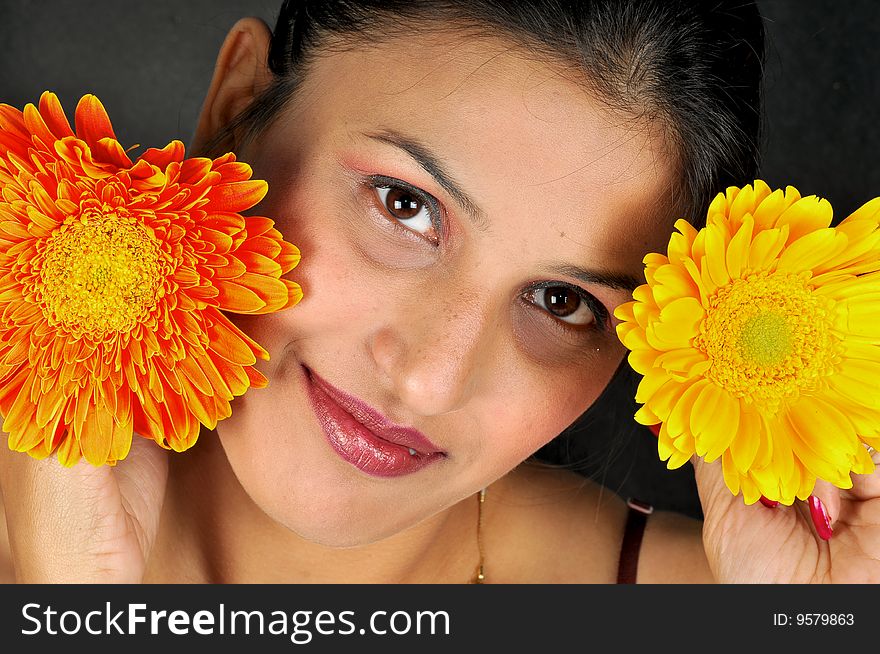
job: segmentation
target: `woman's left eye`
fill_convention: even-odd
[[[408,229],[422,236],[436,246],[439,242],[439,236],[441,225],[439,202],[434,198],[425,192],[410,186],[400,181],[390,181],[376,180],[373,185],[383,211],[387,216]]]
[[[564,285],[547,285],[547,286],[535,288],[527,293],[527,299],[544,310],[556,319],[577,327],[587,327],[593,323],[602,322],[601,310],[595,306],[591,307],[590,304],[599,305],[598,301],[591,302],[592,296],[587,297],[586,293]]]

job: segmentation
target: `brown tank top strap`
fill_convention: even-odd
[[[648,516],[653,512],[653,506],[636,498],[631,498],[626,501],[629,508],[622,541],[619,562],[617,584],[636,584],[640,548]]]

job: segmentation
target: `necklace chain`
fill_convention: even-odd
[[[477,495],[478,499],[477,541],[479,559],[475,573],[470,583],[475,584],[483,584],[485,581],[484,566],[484,551],[482,539],[483,507],[485,500],[486,492],[486,488],[482,488]]]

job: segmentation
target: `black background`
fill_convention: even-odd
[[[188,141],[213,69],[214,59],[228,28],[241,16],[257,15],[272,25],[280,0],[188,0],[184,2],[153,0],[149,2],[0,0],[0,101],[21,108],[26,102],[36,102],[44,89],[56,91],[70,117],[80,95],[95,92],[107,108],[121,143],[160,146],[175,138]],[[880,6],[873,0],[849,0],[846,4],[829,0],[760,0],[767,27],[766,124],[762,176],[772,187],[792,184],[803,193],[827,196],[840,218],[880,192],[880,166],[876,165],[880,135],[878,115],[880,56]],[[625,435],[618,423],[603,421],[565,444],[575,457],[588,462],[584,470],[624,496],[637,495],[661,507],[700,515],[689,466],[670,473],[657,458],[652,436],[645,431]],[[620,414],[628,420],[628,406]]]
[[[126,586],[11,586],[0,598],[0,641],[8,652],[77,651],[123,653],[209,651],[308,652],[367,651],[421,653],[484,650],[490,642],[493,651],[527,652],[544,651],[587,651],[598,648],[628,651],[659,651],[667,648],[678,653],[726,650],[717,643],[729,641],[732,650],[751,652],[825,652],[875,642],[874,586],[722,585],[693,586],[521,585],[475,586],[330,585]],[[59,613],[75,609],[83,617],[88,611],[105,609],[109,601],[112,616],[132,603],[144,603],[147,611],[208,610],[219,616],[221,602],[227,610],[263,611],[269,621],[272,611],[312,610],[311,643],[293,646],[288,637],[250,634],[202,635],[173,636],[164,624],[154,637],[140,624],[136,635],[91,636],[83,632],[72,636],[22,635],[22,630],[33,631],[36,625],[22,617],[25,604],[39,603],[40,609],[28,609],[28,615],[37,617],[50,605],[55,612],[53,630],[59,630]],[[450,635],[384,634],[318,635],[314,615],[323,610],[356,612],[350,619],[360,627],[367,626],[372,611],[446,611],[449,615]],[[807,626],[797,615],[818,614],[845,615],[845,625]],[[777,612],[790,616],[787,626],[773,626]],[[70,620],[66,628],[71,631],[76,621]],[[116,624],[126,627],[125,617]]]

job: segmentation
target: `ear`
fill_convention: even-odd
[[[192,152],[200,153],[208,143],[254,100],[257,95],[269,84],[272,75],[267,66],[267,57],[271,34],[269,27],[262,20],[255,18],[245,18],[238,21],[227,34],[218,56],[212,80],[202,108],[190,148]],[[220,144],[224,151],[234,150],[238,137],[233,133],[228,140]]]

